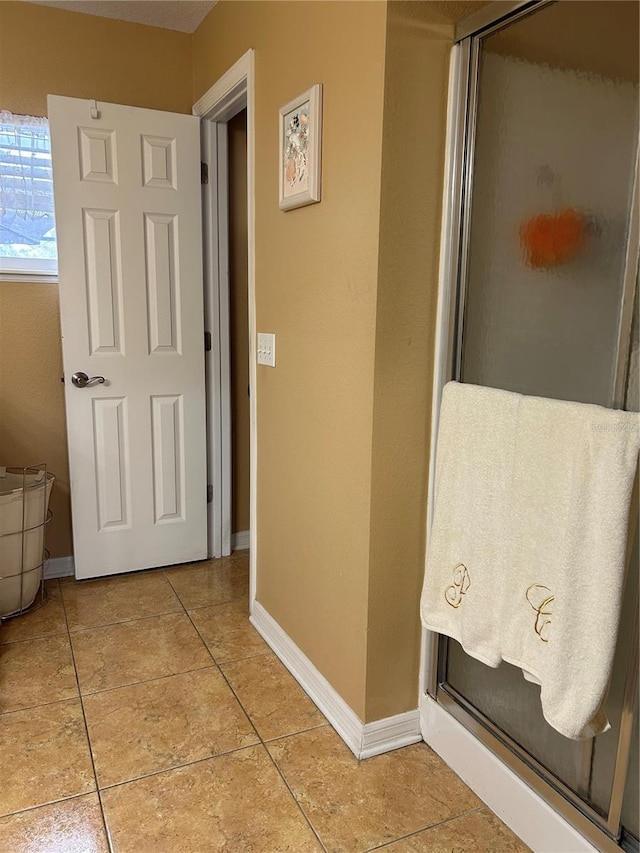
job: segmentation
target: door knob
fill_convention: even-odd
[[[72,375],[72,384],[76,387],[83,388],[94,383],[99,383],[101,384],[105,382],[105,378],[102,376],[97,376],[89,377],[85,372],[77,372]]]

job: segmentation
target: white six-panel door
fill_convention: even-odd
[[[98,117],[94,119],[89,101],[49,95],[60,291],[76,578],[87,578],[200,559],[207,557],[205,407],[199,121],[196,117],[98,102]],[[106,379],[78,388],[71,380],[76,372]]]

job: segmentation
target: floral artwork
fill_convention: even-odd
[[[283,211],[315,203],[320,201],[322,100],[322,84],[317,84],[280,109],[280,119],[279,206]]]
[[[284,120],[285,127],[284,174],[284,195],[288,196],[308,189],[308,152],[309,130],[309,106],[308,102],[300,108],[289,113]]]

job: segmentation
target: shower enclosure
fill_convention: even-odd
[[[450,313],[445,378],[524,393],[638,411],[638,3],[609,0],[559,0],[552,2],[490,4],[460,25],[457,54],[458,90],[450,204],[449,263]],[[427,686],[430,695],[495,751],[601,850],[638,850],[638,541],[636,496],[630,524],[626,589],[607,710],[612,730],[582,743],[564,738],[547,724],[540,710],[539,687],[524,680],[521,671],[505,663],[495,670],[468,656],[455,641],[438,636]]]

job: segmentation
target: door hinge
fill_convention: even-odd
[[[211,503],[213,500],[213,485],[207,485],[207,503]]]
[[[211,351],[212,347],[212,343],[211,332],[205,330],[204,335],[204,347],[206,352]]]
[[[209,184],[209,173],[208,164],[204,162],[201,162],[201,184]]]

